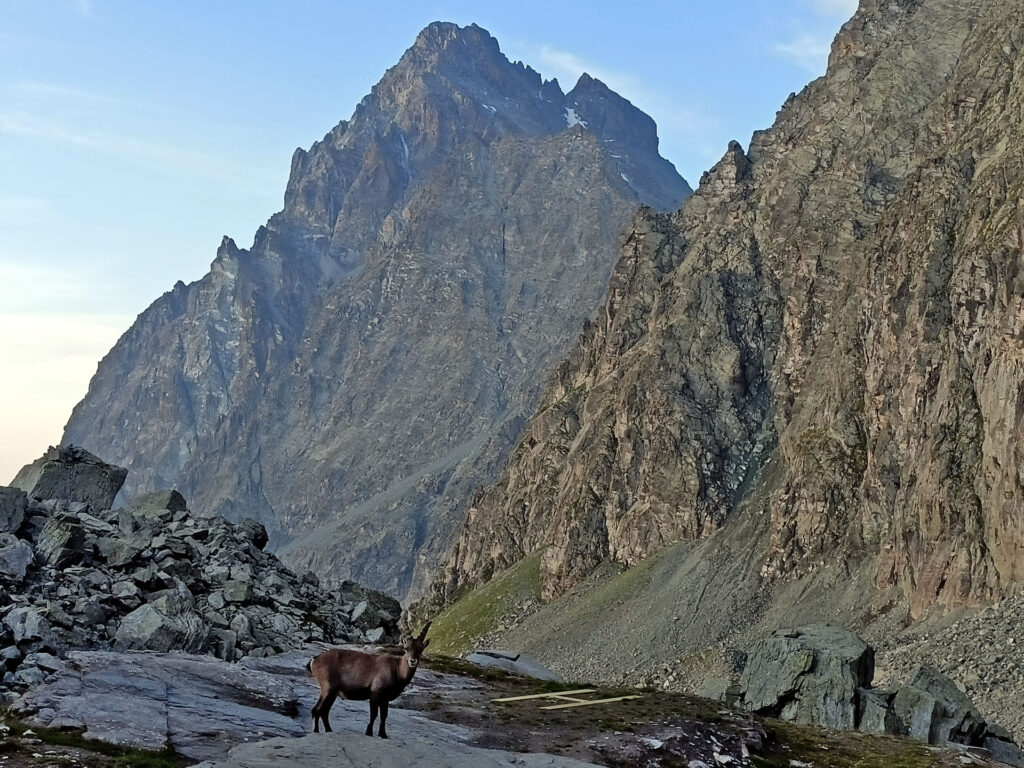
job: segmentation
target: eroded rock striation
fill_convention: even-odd
[[[124,470],[106,463],[78,447],[51,449],[41,463],[44,473],[20,473],[28,489],[0,488],[0,502],[20,513],[4,515],[11,523],[0,535],[0,695],[10,695],[41,683],[64,666],[59,657],[74,649],[177,651],[209,654],[228,661],[269,655],[314,642],[397,641],[400,608],[396,600],[349,582],[328,592],[311,575],[297,576],[264,549],[268,540],[264,526],[250,519],[237,523],[193,514],[178,491],[164,491],[137,496],[122,507],[109,510],[75,498],[112,499],[120,487],[110,486],[109,477],[124,479]],[[44,498],[56,489],[70,498]]]
[[[677,214],[640,213],[626,236],[604,305],[553,377],[498,483],[479,495],[433,592],[434,606],[540,549],[543,598],[563,596],[604,562],[634,565],[676,541],[719,541],[685,549],[677,570],[707,580],[693,589],[701,611],[710,611],[704,592],[726,597],[754,619],[773,607],[772,595],[796,582],[818,584],[819,616],[831,610],[827,598],[864,579],[889,600],[884,609],[918,620],[935,609],[983,605],[1024,587],[1024,478],[1019,471],[1024,397],[1024,295],[1020,116],[1024,108],[1021,30],[1024,10],[1018,2],[864,0],[833,43],[827,74],[787,101],[770,130],[756,133],[746,151],[735,142]],[[732,631],[721,614],[695,617],[706,640]],[[699,563],[716,549],[731,552],[732,563]],[[860,611],[875,600],[862,592]]]
[[[655,123],[599,81],[585,74],[568,94],[523,64],[508,62],[494,39],[480,27],[431,24],[355,110],[310,149],[295,151],[284,203],[246,250],[225,237],[208,274],[191,285],[178,284],[143,313],[103,361],[67,426],[64,439],[98,451],[129,468],[128,493],[156,487],[179,487],[198,508],[233,519],[256,514],[286,563],[311,568],[334,583],[348,577],[400,596],[435,564],[461,522],[472,490],[495,477],[536,398],[546,372],[563,357],[582,323],[599,305],[616,257],[616,239],[640,203],[673,210],[691,190],[659,153]]]

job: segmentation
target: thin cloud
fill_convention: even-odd
[[[810,0],[811,6],[824,15],[836,15],[848,18],[854,14],[858,8],[858,0]]]
[[[0,195],[0,225],[6,228],[42,224],[52,219],[52,211],[49,201],[36,197],[13,195]]]
[[[48,316],[53,316],[58,310],[66,308],[71,312],[81,312],[91,306],[105,313],[113,305],[117,289],[114,281],[108,280],[94,260],[84,265],[48,259],[38,259],[33,261],[24,255],[0,262],[0,304],[6,311],[17,313],[23,317],[44,312]]]
[[[239,165],[220,155],[137,138],[131,136],[81,129],[60,121],[24,112],[0,112],[0,134],[38,141],[59,143],[120,157],[147,169],[179,178],[199,178],[244,190],[252,190],[254,194],[263,197],[262,191],[272,186],[277,178],[255,172],[252,168]]]
[[[28,99],[51,104],[58,104],[65,108],[69,105],[84,109],[107,109],[114,107],[131,110],[136,114],[142,112],[154,115],[166,115],[171,111],[165,106],[159,104],[120,97],[94,91],[46,82],[24,80],[9,83],[6,87],[11,97]]]
[[[80,16],[87,18],[92,18],[94,15],[94,7],[91,0],[69,0],[68,5],[71,11]]]
[[[832,36],[823,36],[806,33],[802,33],[787,42],[776,44],[773,51],[811,73],[820,75],[824,72],[831,48]]]

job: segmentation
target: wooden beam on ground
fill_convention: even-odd
[[[642,698],[641,694],[624,696],[603,699],[591,700],[583,700],[572,703],[559,704],[540,707],[543,710],[554,710],[585,706],[615,702]]]
[[[577,690],[564,691],[511,697],[492,699],[492,703],[503,703],[553,697],[568,697],[574,694],[594,693],[597,689],[579,689]]]

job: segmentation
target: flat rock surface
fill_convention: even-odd
[[[213,658],[179,653],[126,653],[89,651],[69,653],[67,672],[31,691],[14,704],[18,712],[31,715],[32,722],[41,726],[86,728],[86,736],[110,742],[160,750],[168,742],[184,756],[199,760],[222,758],[233,745],[275,737],[303,735],[311,730],[310,710],[318,691],[303,667],[314,652],[294,652],[267,659],[254,659],[230,665]],[[475,735],[470,729],[431,721],[417,713],[401,708],[401,700],[392,707],[388,721],[389,730],[409,738],[441,738],[454,743],[465,742]],[[330,715],[336,732],[362,737],[369,711],[365,702],[337,701]],[[449,688],[457,683],[442,680],[441,676],[423,670],[406,691]]]
[[[333,768],[405,768],[412,766],[419,768],[502,768],[506,766],[521,766],[525,768],[584,768],[595,764],[547,754],[528,754],[476,748],[432,737],[381,740],[377,738],[336,732],[331,734],[314,734],[298,739],[278,738],[255,744],[244,744],[232,749],[228,757],[221,761],[201,764],[195,768],[266,768],[297,765],[313,768],[321,766]]]

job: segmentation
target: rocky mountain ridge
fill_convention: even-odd
[[[827,74],[787,101],[771,129],[755,134],[747,150],[735,142],[677,214],[640,213],[626,237],[603,307],[553,377],[498,483],[478,494],[460,538],[436,581],[428,611],[437,609],[538,552],[541,607],[505,638],[558,669],[623,670],[635,663],[630,646],[676,655],[796,621],[836,619],[879,636],[949,610],[972,609],[1021,591],[1024,536],[1019,455],[1024,396],[1022,329],[1020,116],[1024,107],[1020,2],[864,1],[833,43]],[[646,568],[606,580],[610,564]]]
[[[295,151],[282,212],[273,215],[246,250],[225,237],[207,275],[191,285],[178,284],[146,310],[106,356],[66,428],[63,442],[79,444],[129,468],[128,493],[151,487],[178,487],[200,508],[234,520],[253,515],[269,528],[271,544],[287,561],[336,582],[348,576],[400,596],[425,578],[453,537],[472,489],[493,477],[532,407],[545,371],[564,355],[581,323],[598,305],[616,255],[616,238],[640,203],[673,210],[691,190],[659,152],[654,121],[591,76],[583,76],[568,94],[523,64],[508,62],[491,35],[478,27],[436,23],[426,28],[353,113],[308,150]]]

